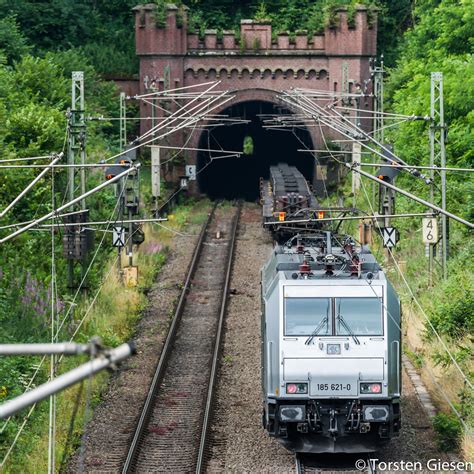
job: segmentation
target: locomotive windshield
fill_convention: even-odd
[[[379,336],[383,335],[382,313],[381,311],[382,307],[381,299],[369,297],[370,298],[336,298],[336,310],[341,318],[336,318],[336,335],[352,335],[351,334],[362,336],[366,335],[375,336]]]
[[[285,298],[285,336],[311,336],[317,330],[319,335],[328,335],[332,334],[332,319],[330,315],[330,298]]]
[[[383,336],[382,299],[374,297],[336,298],[286,297],[285,302],[285,336],[307,336],[311,338],[318,336],[352,336],[358,345],[357,336]]]

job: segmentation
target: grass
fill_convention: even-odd
[[[127,288],[121,283],[116,271],[116,254],[112,254],[103,272],[103,279],[99,294],[93,305],[94,294],[82,299],[75,311],[75,320],[76,324],[87,312],[87,316],[76,339],[78,341],[88,341],[93,334],[100,336],[105,346],[114,347],[132,338],[136,324],[147,304],[146,291],[152,284],[159,270],[165,263],[175,232],[186,232],[189,224],[200,224],[206,220],[209,202],[204,200],[197,203],[192,201],[178,207],[169,222],[165,222],[166,228],[153,224],[144,226],[146,239],[134,256],[134,264],[139,265],[139,285],[134,288]],[[92,413],[92,409],[99,403],[111,377],[107,372],[102,372],[88,381],[78,386],[74,386],[58,395],[57,399],[56,470],[65,465],[71,454],[78,448],[83,430]],[[48,401],[42,401],[36,408],[34,418],[30,421],[3,469],[3,473],[47,472],[48,454]],[[65,372],[86,361],[84,357],[65,358],[58,371]],[[85,412],[87,393],[90,393],[90,412]],[[15,417],[15,421],[20,422],[23,413]],[[13,433],[9,432],[5,440],[9,440]],[[13,423],[12,428],[16,427],[19,423]]]

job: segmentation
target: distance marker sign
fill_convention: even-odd
[[[438,227],[436,218],[423,218],[422,233],[423,242],[426,244],[436,244],[438,241]]]
[[[194,165],[186,165],[186,175],[189,179],[191,181],[196,180],[196,166]]]

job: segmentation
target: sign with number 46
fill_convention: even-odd
[[[438,240],[438,226],[436,218],[424,218],[423,221],[422,233],[423,237],[423,243],[428,244],[436,244]]]

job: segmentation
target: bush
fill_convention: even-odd
[[[434,428],[437,436],[437,443],[440,450],[445,451],[454,451],[458,449],[460,445],[461,437],[463,431],[462,426],[459,420],[455,415],[443,413],[441,412],[436,415],[433,421]]]
[[[474,329],[474,298],[472,292],[468,291],[464,291],[463,293],[454,299],[449,300],[440,305],[439,309],[431,320],[435,328],[439,331],[447,334],[452,337],[461,337],[466,334],[472,334]]]

